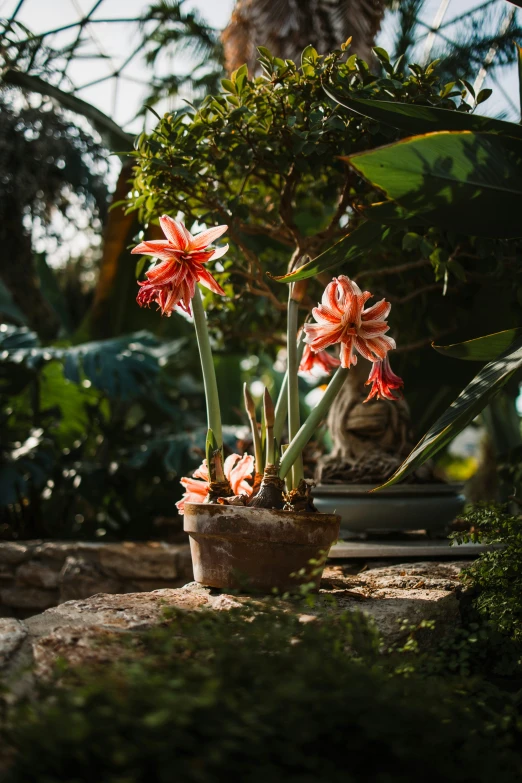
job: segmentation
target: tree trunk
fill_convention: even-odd
[[[261,45],[266,47],[276,56],[300,62],[300,54],[307,45],[312,44],[322,55],[339,48],[351,36],[353,41],[351,50],[367,61],[372,57],[371,50],[380,27],[386,5],[385,0],[237,0],[231,20],[223,34],[226,68],[230,72],[247,62],[250,74],[256,71],[257,47]]]
[[[134,298],[131,293],[131,283],[135,288],[134,268],[136,264],[127,248],[138,229],[136,212],[126,214],[124,205],[113,208],[109,212],[103,235],[103,250],[99,275],[91,308],[77,335],[77,339],[102,339],[111,337],[119,334],[122,320],[122,311],[128,302],[133,302]],[[113,203],[124,200],[128,191],[134,159],[125,157],[112,199]]]
[[[24,314],[28,324],[43,340],[51,340],[58,332],[60,325],[58,317],[43,295],[40,286],[35,267],[31,238],[27,233],[23,225],[23,214],[17,201],[11,196],[4,194],[2,206],[2,224],[0,228],[0,240],[2,248],[2,260],[0,270],[0,277],[12,295],[14,302]]]

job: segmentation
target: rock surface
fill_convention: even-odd
[[[34,660],[37,675],[49,674],[58,658],[74,664],[92,662],[104,663],[118,655],[118,641],[123,633],[135,633],[169,622],[168,609],[173,607],[187,611],[215,610],[226,611],[250,601],[262,609],[264,604],[274,601],[288,611],[299,612],[302,618],[308,620],[343,611],[361,611],[373,618],[386,643],[398,641],[404,633],[400,621],[417,624],[423,620],[435,620],[437,632],[443,633],[460,622],[459,603],[460,573],[464,563],[418,563],[366,570],[358,574],[349,574],[343,565],[326,568],[319,593],[312,607],[299,602],[241,594],[230,595],[192,582],[180,588],[160,589],[149,592],[118,594],[98,594],[84,600],[68,601],[21,622],[13,619],[0,619],[0,663],[7,678]]]
[[[181,586],[192,578],[192,566],[188,544],[169,544],[155,541],[149,542],[92,543],[85,542],[30,541],[26,542],[8,542],[0,544],[0,617],[14,617],[24,618],[65,601],[86,598],[98,593],[129,593]]]
[[[0,667],[5,666],[14,655],[27,635],[27,630],[21,622],[15,619],[9,618],[0,618]]]

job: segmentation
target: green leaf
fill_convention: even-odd
[[[144,268],[150,257],[145,256],[141,256],[136,263],[135,269],[135,273],[136,279],[140,279],[139,278]]]
[[[371,221],[367,221],[356,228],[331,247],[309,262],[293,272],[283,276],[273,277],[276,281],[288,283],[309,278],[335,266],[355,260],[367,252],[370,247],[383,241],[390,231],[389,227]]]
[[[473,87],[470,83],[470,82],[464,79],[459,80],[462,82],[473,99],[475,99],[475,91]]]
[[[445,97],[449,95],[455,86],[457,82],[450,82],[444,86],[440,92],[440,96],[444,98]]]
[[[416,214],[415,210],[408,210],[393,201],[385,201],[372,204],[362,210],[364,217],[371,221],[388,225],[400,225],[405,223],[416,222],[420,224],[425,224],[427,220],[423,217]]]
[[[415,470],[445,446],[475,418],[489,403],[502,387],[522,365],[522,337],[512,343],[511,347],[498,358],[485,366],[475,377],[446,411],[433,425],[390,479],[376,490],[395,484]]]
[[[107,340],[94,341],[68,347],[40,346],[37,336],[26,328],[19,328],[3,324],[0,330],[0,366],[5,363],[21,364],[32,370],[38,370],[49,361],[56,360],[63,362],[63,373],[66,379],[78,384],[85,380],[109,396],[124,399],[132,399],[145,393],[151,388],[163,362],[172,354],[179,351],[180,340],[163,344],[151,334],[145,331]]]
[[[384,122],[410,134],[417,134],[443,130],[487,132],[522,139],[522,127],[516,124],[488,117],[429,106],[379,100],[354,98],[329,87],[325,89],[329,97],[350,110],[380,122]]]
[[[214,434],[210,427],[207,432],[205,447],[205,453],[207,462],[207,466],[212,466],[213,462],[213,456],[216,451],[220,449]]]
[[[235,94],[237,90],[235,85],[232,80],[228,79],[221,79],[221,84],[223,88],[226,92]]]
[[[373,47],[372,50],[373,52],[381,62],[385,62],[388,63],[390,62],[390,58],[388,52],[384,49],[380,47]]]
[[[430,213],[430,221],[449,230],[471,235],[505,238],[522,236],[522,144],[516,140],[495,135],[444,131],[410,138],[396,143],[344,158],[359,173],[405,208],[423,214]]]
[[[513,344],[522,339],[522,327],[519,327],[480,337],[460,343],[453,344],[446,346],[440,346],[433,344],[433,348],[440,353],[444,355],[465,360],[486,362],[493,361],[510,348]]]
[[[420,235],[412,232],[409,232],[404,235],[402,243],[402,249],[408,251],[418,249],[421,239]]]
[[[476,105],[478,105],[486,101],[491,95],[493,91],[492,89],[486,88],[479,92],[476,98]]]
[[[303,66],[308,63],[315,64],[318,58],[318,54],[315,48],[310,44],[303,51],[301,57],[301,65]]]

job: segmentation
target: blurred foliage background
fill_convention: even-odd
[[[223,303],[207,299],[216,352],[218,379],[224,381],[223,406],[228,448],[242,448],[241,383],[262,380],[276,391],[285,364],[282,331],[287,287],[269,281],[264,272],[285,273],[299,235],[301,252],[314,256],[346,232],[346,219],[375,196],[363,182],[350,180],[336,157],[398,138],[379,123],[354,118],[327,99],[320,86],[323,77],[347,79],[360,94],[470,111],[490,96],[483,79],[517,60],[513,40],[522,40],[516,6],[496,0],[457,21],[451,41],[443,33],[443,21],[424,31],[422,0],[376,4],[371,20],[351,14],[327,16],[334,4],[325,2],[320,27],[311,19],[299,19],[293,39],[279,35],[291,4],[278,0],[267,19],[265,3],[245,5],[239,1],[224,36],[183,3],[163,2],[144,7],[135,20],[138,42],[127,58],[145,55],[146,100],[136,111],[147,132],[135,137],[77,93],[67,71],[84,55],[85,22],[103,12],[103,2],[96,2],[65,46],[46,34],[34,34],[17,19],[20,2],[9,19],[1,20],[0,163],[0,318],[0,538],[144,538],[176,534],[174,504],[181,493],[177,479],[200,463],[204,441],[204,402],[192,325],[180,315],[166,320],[135,305],[136,265],[128,250],[144,235],[156,237],[155,215],[181,210],[188,222],[230,222],[232,246],[219,274],[228,294]],[[522,295],[518,245],[478,240],[430,229],[422,234],[410,232],[345,271],[394,304],[392,326],[403,347],[396,369],[405,377],[414,425],[420,435],[474,372],[466,363],[451,364],[428,347],[432,339],[459,340],[519,324]],[[270,65],[275,88],[270,96],[243,74],[227,82],[225,63],[250,62],[256,45],[267,43],[280,59]],[[520,439],[501,438],[512,429],[517,383],[513,382],[495,416],[490,416],[490,440],[506,471]],[[347,54],[316,63],[312,52],[294,67],[285,65],[284,58],[298,54],[316,37],[320,55],[335,49],[353,33],[353,46]],[[80,234],[82,247],[51,265],[46,248]],[[407,68],[422,34],[429,61],[441,56],[437,67]],[[152,160],[149,178],[132,182],[134,163]],[[381,25],[392,57],[371,48]],[[191,67],[158,68],[166,56]],[[310,285],[308,305],[317,300],[321,284]],[[303,402],[315,384],[301,379]],[[197,176],[203,156],[208,167],[205,181]],[[166,101],[173,110],[160,120]],[[237,89],[246,91],[238,107]],[[136,210],[125,209],[130,197]],[[368,66],[354,52],[368,57]]]

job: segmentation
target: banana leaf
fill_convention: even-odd
[[[444,131],[409,138],[399,142],[345,158],[354,169],[393,200],[406,209],[429,216],[429,220],[445,229],[475,236],[510,238],[522,236],[522,142],[492,134]]]
[[[356,98],[333,88],[324,88],[329,97],[341,105],[359,114],[395,127],[412,135],[445,130],[450,131],[468,131],[494,133],[522,140],[522,127],[514,123],[474,114],[429,106],[371,99]]]

